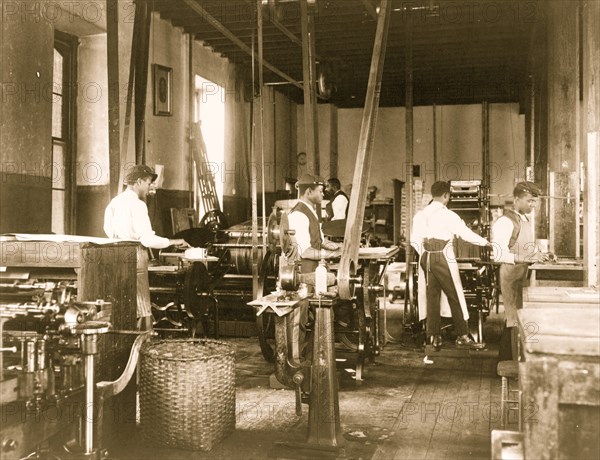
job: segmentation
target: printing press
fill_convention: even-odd
[[[138,335],[135,329],[136,252],[139,248],[137,243],[92,244],[79,237],[58,238],[52,235],[3,236],[0,242],[0,275],[1,357],[0,363],[1,413],[0,448],[3,459],[22,458],[28,455],[48,455],[58,458],[104,458],[107,450],[102,445],[102,434],[135,418],[135,391],[128,386],[136,364],[135,358],[130,363],[130,351],[135,356],[147,334]]]
[[[277,215],[275,211],[269,218],[265,235],[268,243],[264,251],[262,245],[263,231],[257,233],[260,244],[256,244],[256,286],[253,280],[253,247],[250,223],[246,222],[228,227],[219,220],[201,219],[199,227],[189,229],[176,235],[186,239],[194,248],[184,252],[161,252],[156,263],[149,266],[150,288],[155,329],[160,333],[181,332],[187,335],[224,336],[244,336],[259,335],[262,345],[265,331],[270,325],[262,325],[262,318],[256,319],[253,310],[246,305],[252,299],[255,291],[260,295],[275,287],[278,258]],[[265,358],[271,360],[273,351],[264,347]]]

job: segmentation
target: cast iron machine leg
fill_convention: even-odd
[[[336,452],[343,443],[341,430],[337,384],[333,323],[333,307],[339,298],[324,297],[305,299],[296,295],[294,300],[286,300],[274,293],[250,302],[254,306],[259,307],[257,316],[269,309],[277,315],[276,324],[276,375],[278,380],[286,386],[294,388],[296,392],[296,407],[297,415],[301,415],[301,402],[308,402],[309,408],[307,441],[303,443],[281,443],[285,446],[302,449],[316,449]],[[307,336],[302,332],[306,316],[303,311],[308,307],[314,310],[313,343],[312,352],[307,357],[305,351]]]
[[[95,388],[94,379],[94,357],[98,352],[98,336],[109,331],[110,323],[99,321],[89,321],[78,325],[74,329],[75,332],[81,335],[81,345],[82,353],[85,358],[85,398],[84,433],[85,437],[84,450],[83,454],[84,458],[102,458],[104,455],[102,451],[94,450],[94,392]]]
[[[311,386],[309,400],[308,437],[307,441],[309,447],[324,448],[339,448],[343,443],[340,420],[338,390],[338,384],[336,374],[336,364],[333,325],[333,306],[335,300],[320,297],[310,301],[310,305],[314,308],[315,318],[311,372]]]

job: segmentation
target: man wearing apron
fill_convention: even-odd
[[[505,312],[506,322],[505,334],[510,334],[511,350],[512,359],[517,359],[516,349],[517,345],[516,329],[517,325],[517,310],[523,308],[523,286],[527,277],[528,265],[537,262],[543,262],[548,260],[548,256],[540,252],[535,244],[534,229],[528,216],[537,204],[537,197],[541,194],[539,189],[533,182],[518,182],[513,191],[514,200],[513,209],[507,209],[504,213],[493,225],[492,229],[493,257],[496,262],[500,262],[500,284]],[[502,357],[511,360],[511,355]]]
[[[447,303],[452,316],[457,337],[456,346],[462,348],[473,348],[475,344],[468,334],[467,321],[469,317],[463,291],[458,265],[454,251],[453,240],[457,236],[470,243],[481,246],[486,246],[490,244],[487,240],[469,229],[458,215],[446,207],[450,199],[450,183],[439,180],[431,186],[432,202],[414,216],[411,244],[420,256],[419,279],[419,319],[427,318],[426,329],[428,340],[433,346],[435,351],[439,351],[442,345],[441,326],[442,304]]]
[[[157,176],[153,169],[146,165],[134,165],[128,172],[125,179],[128,188],[111,200],[105,211],[104,220],[104,230],[108,238],[141,241],[137,251],[137,307],[138,329],[143,330],[152,329],[152,319],[148,275],[148,248],[162,249],[171,246],[190,247],[183,239],[169,239],[157,236],[152,229],[147,206],[145,201]]]

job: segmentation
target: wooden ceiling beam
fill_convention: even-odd
[[[192,0],[181,0],[185,3],[197,13],[203,15],[207,21],[210,21],[211,25],[219,30],[240,48],[255,59],[252,49],[240,40],[234,35],[224,26],[199,5]],[[262,65],[278,75],[282,78],[301,88],[303,88],[301,84],[297,83],[297,80],[276,68],[267,61],[263,59]]]
[[[440,58],[456,56],[477,59],[481,58],[486,59],[491,56],[506,59],[516,59],[522,54],[518,47],[520,40],[505,40],[502,48],[487,43],[467,44],[459,42],[432,47],[425,42],[420,42],[414,46],[417,59]],[[326,48],[322,47],[317,50],[327,60],[346,60],[350,62],[355,62],[366,57],[369,52],[367,47],[358,47],[356,42],[346,41],[343,51],[340,43],[338,48],[335,41]],[[286,57],[297,55],[297,50],[292,47],[269,43],[265,43],[264,48],[266,54],[275,57],[279,56]],[[203,40],[204,44],[224,54],[236,54],[237,48],[229,44],[222,44]],[[393,59],[403,51],[403,44],[396,44],[390,47],[389,58]],[[363,42],[358,42],[358,45],[363,45]]]
[[[415,44],[430,47],[442,47],[446,45],[458,44],[462,47],[467,46],[476,46],[480,45],[489,46],[497,45],[499,47],[511,42],[521,42],[527,37],[509,32],[495,34],[491,33],[481,38],[475,38],[471,36],[440,38],[437,34],[425,35],[415,35]],[[339,47],[339,51],[343,51],[349,44],[363,44],[365,49],[369,49],[374,36],[366,33],[359,33],[351,30],[337,33],[330,32],[326,39],[317,35],[317,48],[324,48]],[[192,28],[186,28],[186,33],[193,33],[197,39],[213,43],[217,45],[227,45],[231,43],[228,39],[215,33],[211,33],[204,31],[196,31]],[[278,48],[289,48],[290,43],[286,40],[267,40],[264,45]],[[404,41],[401,31],[395,33],[390,32],[390,46],[396,46]],[[241,40],[251,40],[251,32],[237,35]],[[278,38],[281,34],[274,33],[265,35],[265,37]]]

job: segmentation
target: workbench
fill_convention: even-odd
[[[529,266],[530,277],[529,279],[531,287],[544,286],[578,287],[583,285],[583,264],[581,260],[573,259],[558,259],[558,261],[553,263],[536,263]]]

